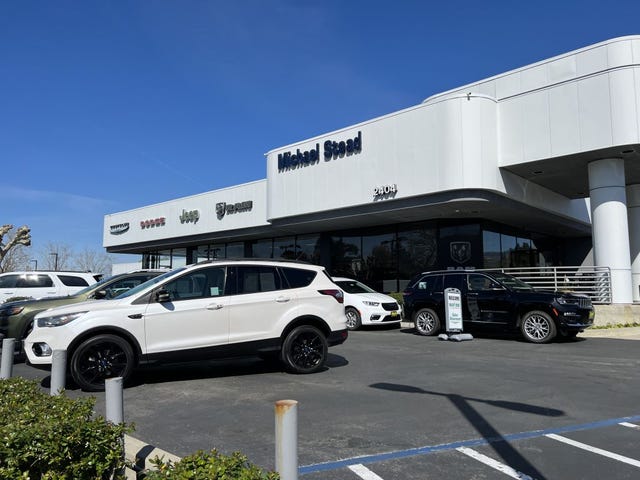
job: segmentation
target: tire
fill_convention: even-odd
[[[419,310],[414,316],[414,325],[418,334],[425,336],[432,336],[437,334],[441,328],[440,320],[438,314],[434,310],[427,308]]]
[[[542,311],[532,311],[525,314],[522,319],[520,328],[523,335],[526,340],[532,343],[548,343],[556,336],[557,332],[556,325],[550,316],[546,313]]]
[[[134,355],[131,345],[122,337],[109,334],[103,334],[86,339],[76,348],[72,355],[70,365],[71,376],[77,385],[84,391],[103,391],[105,387],[106,378],[122,377],[124,383],[130,376],[134,367]]]
[[[347,307],[345,310],[345,314],[347,319],[346,323],[348,330],[356,330],[361,327],[362,323],[361,322],[361,317],[359,313],[355,308],[351,307]]]
[[[295,328],[287,335],[283,343],[281,351],[281,360],[287,370],[293,373],[304,374],[317,372],[324,367],[327,357],[328,347],[325,335],[318,328],[308,325],[303,325]]]

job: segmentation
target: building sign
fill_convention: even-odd
[[[142,229],[146,229],[163,226],[165,225],[165,217],[158,217],[158,218],[146,220],[140,222],[140,226]]]
[[[466,241],[459,241],[455,242],[450,242],[450,256],[452,260],[459,264],[464,264],[470,261],[471,257],[471,243]]]
[[[339,141],[327,140],[323,143],[323,151],[321,155],[319,142],[312,148],[306,151],[301,151],[298,149],[294,152],[291,151],[278,154],[278,170],[281,172],[295,169],[301,167],[318,164],[322,155],[325,161],[329,161],[362,152],[362,135],[359,130],[357,136],[351,139],[343,140]]]
[[[251,201],[243,201],[245,202],[232,203],[228,204],[225,202],[221,202],[216,204],[216,214],[218,219],[222,219],[226,214],[233,214],[237,213],[250,211],[252,210],[253,202]]]
[[[124,233],[128,231],[130,226],[131,225],[127,222],[110,226],[110,233],[113,235],[119,235]]]
[[[180,222],[184,224],[185,223],[194,223],[194,224],[198,222],[200,216],[199,214],[199,210],[195,210],[187,211],[183,209],[182,213],[179,217]]]

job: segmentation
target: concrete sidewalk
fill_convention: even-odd
[[[614,328],[590,328],[579,334],[578,337],[588,337],[609,338],[613,338],[633,340],[640,340],[640,327],[618,327]]]

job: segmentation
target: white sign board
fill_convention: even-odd
[[[448,288],[444,290],[445,298],[445,305],[446,327],[447,332],[456,331],[463,331],[462,314],[461,294],[459,290],[454,288]]]

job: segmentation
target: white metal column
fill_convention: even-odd
[[[632,280],[632,293],[634,302],[640,302],[640,184],[632,185],[626,187],[627,204],[628,212],[628,221],[630,245]]]
[[[592,222],[592,230],[595,266],[609,266],[611,273],[612,303],[617,304],[632,303],[633,299],[632,289],[629,232],[627,214],[625,183],[624,160],[617,158],[598,160],[590,163],[588,167]]]

